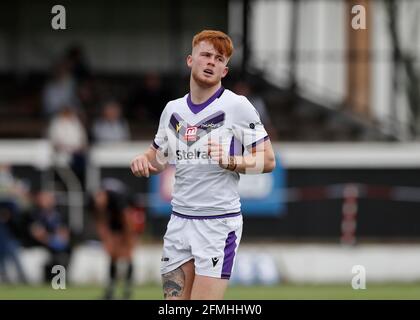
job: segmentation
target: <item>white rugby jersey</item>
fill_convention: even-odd
[[[174,214],[181,214],[185,216],[202,217],[229,216],[239,214],[241,209],[238,188],[239,174],[222,168],[217,163],[209,157],[207,144],[210,139],[221,144],[230,155],[238,155],[247,154],[251,148],[268,139],[267,133],[256,110],[246,97],[238,95],[222,87],[205,102],[197,105],[192,102],[190,93],[183,97],[169,102],[166,106],[161,115],[158,131],[153,142],[154,147],[167,155],[170,162],[176,165],[175,183],[171,202]]]

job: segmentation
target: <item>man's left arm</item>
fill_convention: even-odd
[[[221,145],[215,142],[209,141],[208,145],[211,158],[219,163],[219,166],[227,170],[233,171],[244,174],[256,174],[267,173],[273,171],[276,165],[275,156],[270,140],[266,139],[264,142],[252,147],[249,154],[244,156],[230,156],[226,154]]]
[[[239,95],[237,103],[233,110],[228,111],[232,113],[231,119],[233,120],[232,127],[233,138],[240,142],[247,151],[246,154],[235,152],[235,147],[231,150],[225,150],[218,144],[214,141],[209,144],[209,150],[211,158],[217,161],[222,168],[244,174],[259,174],[273,171],[276,165],[274,152],[268,135],[257,111],[247,98]]]
[[[265,173],[272,172],[275,168],[276,164],[275,157],[271,142],[268,138],[267,140],[253,148],[249,154],[244,156],[234,156],[234,162],[236,163],[236,167],[232,170],[243,174],[252,174]],[[227,167],[228,170],[234,168],[234,164],[231,168]]]

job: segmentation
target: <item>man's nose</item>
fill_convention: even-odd
[[[209,57],[208,64],[210,64],[214,66],[215,64],[215,57]]]

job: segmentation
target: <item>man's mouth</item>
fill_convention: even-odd
[[[214,73],[211,69],[206,69],[205,68],[204,73],[211,75],[215,74]]]

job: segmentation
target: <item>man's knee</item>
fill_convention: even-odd
[[[228,279],[222,279],[208,276],[196,275],[195,278],[191,293],[191,300],[220,300],[224,298],[224,295],[228,285]]]

